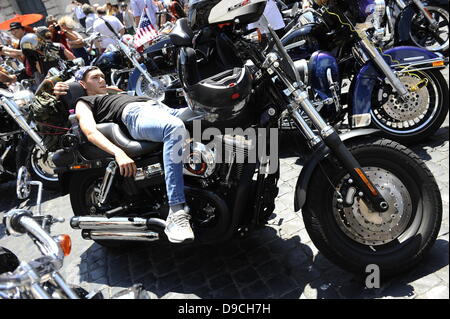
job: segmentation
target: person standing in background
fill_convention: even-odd
[[[75,15],[77,19],[83,28],[86,29],[86,23],[85,25],[86,16],[83,11],[82,8],[82,4],[76,1],[72,1],[72,5],[73,3],[75,5],[74,10]]]
[[[135,33],[135,26],[136,28],[134,17],[132,12],[128,8],[127,4],[123,1],[121,4],[120,2],[119,13],[117,14],[117,18],[124,24],[125,28],[127,34],[134,35]]]
[[[114,44],[115,42],[113,39],[120,37],[125,33],[125,26],[121,23],[119,19],[114,16],[110,16],[106,15],[106,7],[98,7],[97,12],[98,18],[94,21],[93,28],[94,32],[98,32],[106,38],[101,39],[99,51],[103,52],[110,44]]]
[[[275,0],[268,0],[263,14],[271,27],[277,34],[280,38],[284,32],[285,24],[280,9],[279,9]],[[269,31],[264,29],[261,25],[259,20],[258,22],[249,24],[248,29],[260,28],[262,33],[266,33]]]
[[[66,33],[64,30],[62,30],[56,19],[53,15],[49,15],[48,17],[47,15],[46,22],[47,26],[52,34],[52,42],[56,42],[62,44],[67,50],[72,51],[69,45]]]
[[[87,52],[84,46],[83,37],[79,33],[74,30],[75,26],[75,21],[69,16],[64,16],[58,20],[58,23],[63,31],[64,31],[68,39],[68,43],[71,50],[75,56],[75,57],[84,59],[85,65],[89,65],[89,57]]]
[[[147,7],[147,14],[150,20],[150,21],[155,28],[158,28],[157,18],[156,14],[159,10],[158,4],[155,1],[151,0],[131,0],[130,3],[131,10],[132,10],[135,21],[136,26],[139,26],[139,23],[141,15],[145,8]]]
[[[84,13],[86,16],[85,25],[86,23],[86,33],[90,34],[91,33],[93,32],[93,26],[94,22],[97,18],[97,16],[95,13],[94,7],[93,7],[88,4],[84,4],[82,7],[82,9]]]

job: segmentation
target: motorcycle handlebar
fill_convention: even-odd
[[[42,216],[33,217],[31,211],[19,209],[14,209],[7,213],[3,219],[8,231],[12,234],[29,234],[32,238],[36,240],[36,243],[43,254],[51,258],[56,262],[55,264],[59,269],[62,265],[62,262],[64,257],[64,253],[59,245],[43,228],[34,218],[41,218]]]
[[[64,253],[59,245],[43,228],[35,219],[30,211],[17,209],[8,212],[4,218],[4,223],[9,233],[14,235],[21,234],[27,234],[34,239],[35,244],[37,245],[44,256],[34,260],[29,263],[22,262],[18,268],[12,273],[0,275],[0,290],[10,290],[16,288],[27,286],[36,298],[47,298],[50,296],[41,293],[40,283],[46,280],[49,275],[53,277],[57,276],[57,271],[62,267],[63,263]],[[76,297],[68,286],[61,282],[61,288],[65,291],[72,297]]]

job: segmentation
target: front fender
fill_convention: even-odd
[[[331,150],[323,143],[314,153],[302,169],[296,184],[296,187],[294,197],[294,208],[295,212],[296,212],[303,208],[304,204],[306,203],[308,186],[312,175],[315,171],[319,163],[331,153]],[[381,134],[381,131],[377,129],[357,129],[340,135],[341,140],[345,143],[360,137],[376,135]]]
[[[128,86],[127,90],[129,91],[133,91],[133,93],[136,89],[136,84],[139,77],[141,73],[136,67],[131,74],[128,81]],[[145,64],[141,64],[141,67],[145,70],[147,70],[147,68]]]
[[[351,92],[350,107],[351,124],[353,128],[369,126],[370,124],[370,111],[372,107],[372,101],[373,91],[376,85],[380,80],[385,78],[385,75],[381,73],[375,64],[371,62],[368,62],[355,77],[352,84],[353,91]],[[383,54],[385,60],[389,65],[415,63],[422,62],[426,63],[427,60],[432,60],[441,57],[435,53],[434,53],[418,47],[403,46],[401,47],[395,47],[385,51]]]

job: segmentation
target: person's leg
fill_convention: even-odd
[[[132,108],[124,118],[124,122],[128,129],[131,136],[137,140],[145,140],[164,143],[163,150],[163,156],[167,194],[170,207],[169,215],[167,219],[167,226],[165,230],[168,237],[171,242],[182,242],[195,239],[189,224],[189,216],[185,208],[185,203],[182,156],[181,152],[182,148],[179,143],[183,143],[186,132],[182,121],[176,117],[168,113],[164,108],[157,105],[150,106],[145,105],[137,108]],[[173,154],[178,150],[179,154]]]
[[[177,143],[182,143],[185,131],[184,125],[182,121],[169,113],[164,109],[157,106],[151,106],[145,105],[128,116],[126,124],[130,134],[135,140],[145,140],[163,143],[163,158],[165,169],[165,175],[167,191],[170,207],[185,203],[184,191],[183,170],[182,158],[181,154],[174,154],[175,151],[181,149]],[[181,161],[175,161],[178,157]]]

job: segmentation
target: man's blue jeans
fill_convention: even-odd
[[[180,144],[175,148],[176,144],[184,140],[186,131],[183,121],[179,118],[183,112],[190,111],[186,108],[180,109],[172,109],[163,104],[152,101],[128,104],[123,113],[122,119],[132,137],[136,140],[144,140],[164,143],[163,153],[166,187],[169,205],[172,206],[185,203],[182,156]],[[180,150],[178,156],[172,156],[176,149]]]

